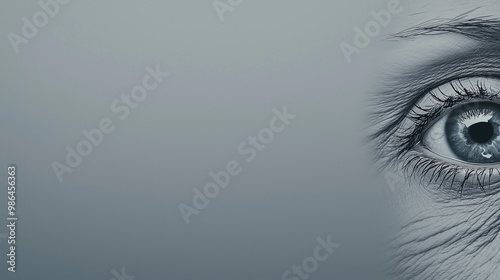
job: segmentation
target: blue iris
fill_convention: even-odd
[[[445,125],[446,138],[450,148],[458,158],[464,161],[474,163],[491,163],[500,162],[500,104],[489,102],[473,102],[461,106],[453,110],[449,115]]]

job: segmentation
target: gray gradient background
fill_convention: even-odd
[[[388,1],[245,1],[221,22],[210,1],[80,1],[72,0],[18,53],[14,53],[7,38],[9,32],[20,33],[22,16],[30,18],[39,8],[36,1],[1,1],[0,16],[0,90],[2,98],[0,105],[0,183],[0,222],[6,225],[6,170],[10,163],[18,166],[18,244],[17,273],[7,272],[5,240],[1,240],[0,279],[112,279],[111,270],[124,268],[138,279],[281,279],[282,273],[312,254],[318,237],[332,236],[332,241],[342,244],[309,279],[374,279],[379,267],[382,224],[388,213],[384,209],[390,190],[385,182],[371,178],[370,160],[363,148],[364,101],[373,83],[372,75],[379,67],[375,60],[380,49],[373,43],[347,63],[339,47],[341,41],[352,42],[354,26],[364,26],[371,18],[369,11],[384,9]],[[243,170],[189,225],[185,224],[178,209],[179,203],[191,204],[193,187],[202,188],[210,179],[208,172],[222,170],[231,159],[239,160]],[[81,130],[96,128],[103,117],[110,117],[117,126],[73,173],[64,175],[64,182],[59,184],[50,164],[54,161],[64,162],[66,144],[73,147],[82,139]],[[120,122],[108,107],[112,101],[141,83],[147,65],[157,65],[172,74],[125,120]],[[274,107],[284,107],[297,116],[252,163],[247,163],[237,151],[238,144],[268,125]]]

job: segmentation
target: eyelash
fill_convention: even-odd
[[[467,182],[477,182],[477,184],[484,192],[484,186],[491,186],[491,177],[496,174],[500,177],[500,169],[492,167],[473,168],[465,167],[444,162],[440,160],[428,157],[413,149],[422,139],[424,133],[428,126],[436,120],[449,109],[456,105],[473,101],[483,101],[500,100],[500,92],[493,93],[491,89],[488,91],[484,85],[479,82],[475,85],[471,84],[470,89],[466,88],[460,80],[449,83],[455,93],[454,96],[447,95],[438,88],[439,93],[441,93],[442,97],[438,96],[435,91],[428,92],[429,96],[436,101],[436,104],[428,108],[417,105],[409,113],[405,118],[411,121],[413,125],[394,135],[397,143],[394,148],[398,151],[395,156],[399,162],[403,162],[403,172],[412,180],[420,178],[419,183],[423,183],[424,178],[431,173],[429,183],[438,184],[438,189],[451,180],[449,189],[453,189],[457,177],[462,178],[457,191],[462,198],[462,195]]]
[[[459,186],[457,190],[461,197],[467,182],[477,182],[477,184],[481,190],[485,191],[485,186],[491,186],[491,177],[495,175],[495,174],[500,175],[500,168],[481,168],[475,169],[449,164],[436,159],[429,158],[417,153],[412,153],[408,152],[403,158],[404,162],[403,166],[403,170],[409,177],[412,181],[420,177],[419,183],[423,183],[424,179],[430,172],[431,176],[428,183],[432,183],[437,184],[439,189],[449,182],[450,190],[452,190],[458,177],[459,177]]]

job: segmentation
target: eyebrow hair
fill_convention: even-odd
[[[400,39],[413,39],[420,36],[429,35],[440,35],[448,33],[453,33],[462,35],[479,41],[483,41],[497,43],[500,41],[500,20],[489,16],[485,16],[470,18],[466,18],[467,14],[475,10],[473,10],[451,19],[432,19],[410,28],[390,36],[391,38]]]

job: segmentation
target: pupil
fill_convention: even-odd
[[[470,126],[468,129],[469,135],[474,142],[479,143],[485,143],[489,141],[493,136],[494,130],[493,126],[488,122],[481,122]]]

